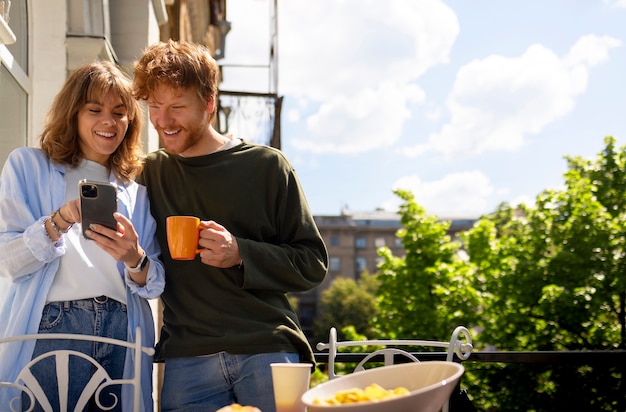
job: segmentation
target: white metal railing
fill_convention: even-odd
[[[8,405],[0,405],[0,411],[8,407],[11,412],[23,411],[20,406],[23,393],[30,401],[30,405],[25,411],[32,411],[35,405],[35,401],[39,402],[45,412],[54,410],[35,375],[31,371],[32,367],[45,359],[53,359],[57,375],[59,407],[62,412],[68,411],[68,384],[71,372],[69,368],[69,360],[74,357],[86,360],[95,367],[95,371],[81,393],[75,407],[74,411],[82,411],[91,397],[95,396],[96,402],[101,409],[108,410],[115,406],[121,400],[115,399],[114,404],[105,407],[100,404],[100,394],[108,387],[115,385],[133,385],[133,408],[134,412],[140,412],[141,390],[141,363],[142,353],[152,356],[154,352],[154,348],[141,346],[142,336],[141,329],[137,328],[134,343],[110,338],[75,334],[33,334],[16,336],[0,339],[0,344],[9,344],[13,342],[32,340],[55,339],[63,339],[100,342],[133,349],[133,377],[129,379],[111,379],[104,368],[94,359],[80,352],[72,350],[56,350],[45,353],[36,357],[23,367],[13,382],[0,382],[0,390],[16,389],[19,395],[13,397]]]

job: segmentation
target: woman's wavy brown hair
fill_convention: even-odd
[[[160,85],[164,85],[185,90],[195,90],[202,103],[207,104],[217,96],[219,77],[219,68],[208,49],[200,44],[182,41],[175,41],[170,39],[166,42],[160,42],[148,47],[139,61],[135,62],[134,69],[134,96],[139,100],[147,100]]]
[[[101,101],[104,96],[110,92],[118,93],[127,110],[129,122],[126,134],[120,145],[109,158],[107,167],[120,179],[127,183],[142,171],[144,153],[142,147],[140,134],[143,123],[141,107],[132,94],[132,83],[129,77],[116,66],[108,61],[98,61],[82,66],[72,73],[61,90],[56,96],[48,113],[43,131],[40,137],[40,143],[41,147],[51,160],[72,168],[77,167],[84,157],[79,144],[78,125],[78,112],[87,102]]]

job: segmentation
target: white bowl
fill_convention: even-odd
[[[401,364],[379,367],[346,375],[321,384],[309,390],[301,397],[309,412],[349,411],[354,412],[436,412],[442,409],[464,372],[464,368],[460,363],[440,361],[427,361]],[[337,391],[358,388],[363,389],[372,384],[377,384],[388,390],[402,386],[410,390],[409,394],[376,402],[372,401],[337,405],[318,405],[314,403],[315,399],[324,400],[333,397]]]

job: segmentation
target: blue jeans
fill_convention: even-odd
[[[275,353],[244,355],[235,355],[223,352],[208,356],[176,358],[166,359],[165,364],[163,386],[161,394],[161,412],[171,411],[200,412],[215,411],[221,407],[235,403],[254,406],[265,412],[275,412],[275,408],[270,363],[289,362],[295,363],[299,361],[299,355],[295,353]]]
[[[39,333],[69,333],[91,335],[126,340],[128,319],[126,305],[111,299],[99,298],[60,302],[51,302],[45,306],[39,328]],[[126,353],[126,348],[108,344],[88,341],[50,340],[37,340],[32,358],[50,351],[61,349],[81,352],[91,357],[103,366],[112,379],[122,379]],[[73,410],[79,396],[95,369],[91,363],[84,359],[71,355],[69,362],[70,374],[68,396],[69,410]],[[37,363],[31,370],[41,384],[54,410],[58,411],[59,405],[56,372],[53,359],[47,358]],[[118,384],[104,389],[99,399],[105,408],[117,402],[116,407],[108,411],[121,411],[121,389]],[[92,397],[87,411],[101,411]],[[23,396],[23,410],[29,406],[28,397]],[[38,403],[34,411],[42,411],[41,407]]]

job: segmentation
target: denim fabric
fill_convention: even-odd
[[[235,355],[222,352],[209,356],[165,359],[163,388],[161,395],[161,412],[177,411],[194,412],[214,411],[224,406],[234,403],[255,406],[264,412],[275,412],[273,389],[270,363],[289,362],[295,363],[299,361],[299,355],[294,353],[277,353],[246,355]]]
[[[99,303],[93,298],[73,301],[61,302],[51,302],[44,307],[39,329],[39,333],[70,333],[90,335],[126,340],[128,320],[126,305],[108,298],[105,303]],[[112,379],[122,379],[126,352],[126,348],[99,342],[60,340],[38,340],[34,348],[33,358],[50,351],[59,349],[79,351],[91,357],[103,366]],[[81,392],[95,370],[95,366],[85,359],[71,356],[69,363],[70,377],[68,385],[69,410],[73,410]],[[52,358],[47,358],[31,369],[42,385],[54,410],[58,411],[59,405],[56,372]],[[118,412],[122,411],[121,402],[121,387],[117,385],[106,388],[99,397],[103,408],[116,404],[115,408],[106,410]],[[95,400],[91,399],[87,411],[100,411]],[[23,396],[23,410],[28,407],[27,397]],[[42,411],[38,403],[34,411]],[[101,302],[105,299],[97,298]]]

